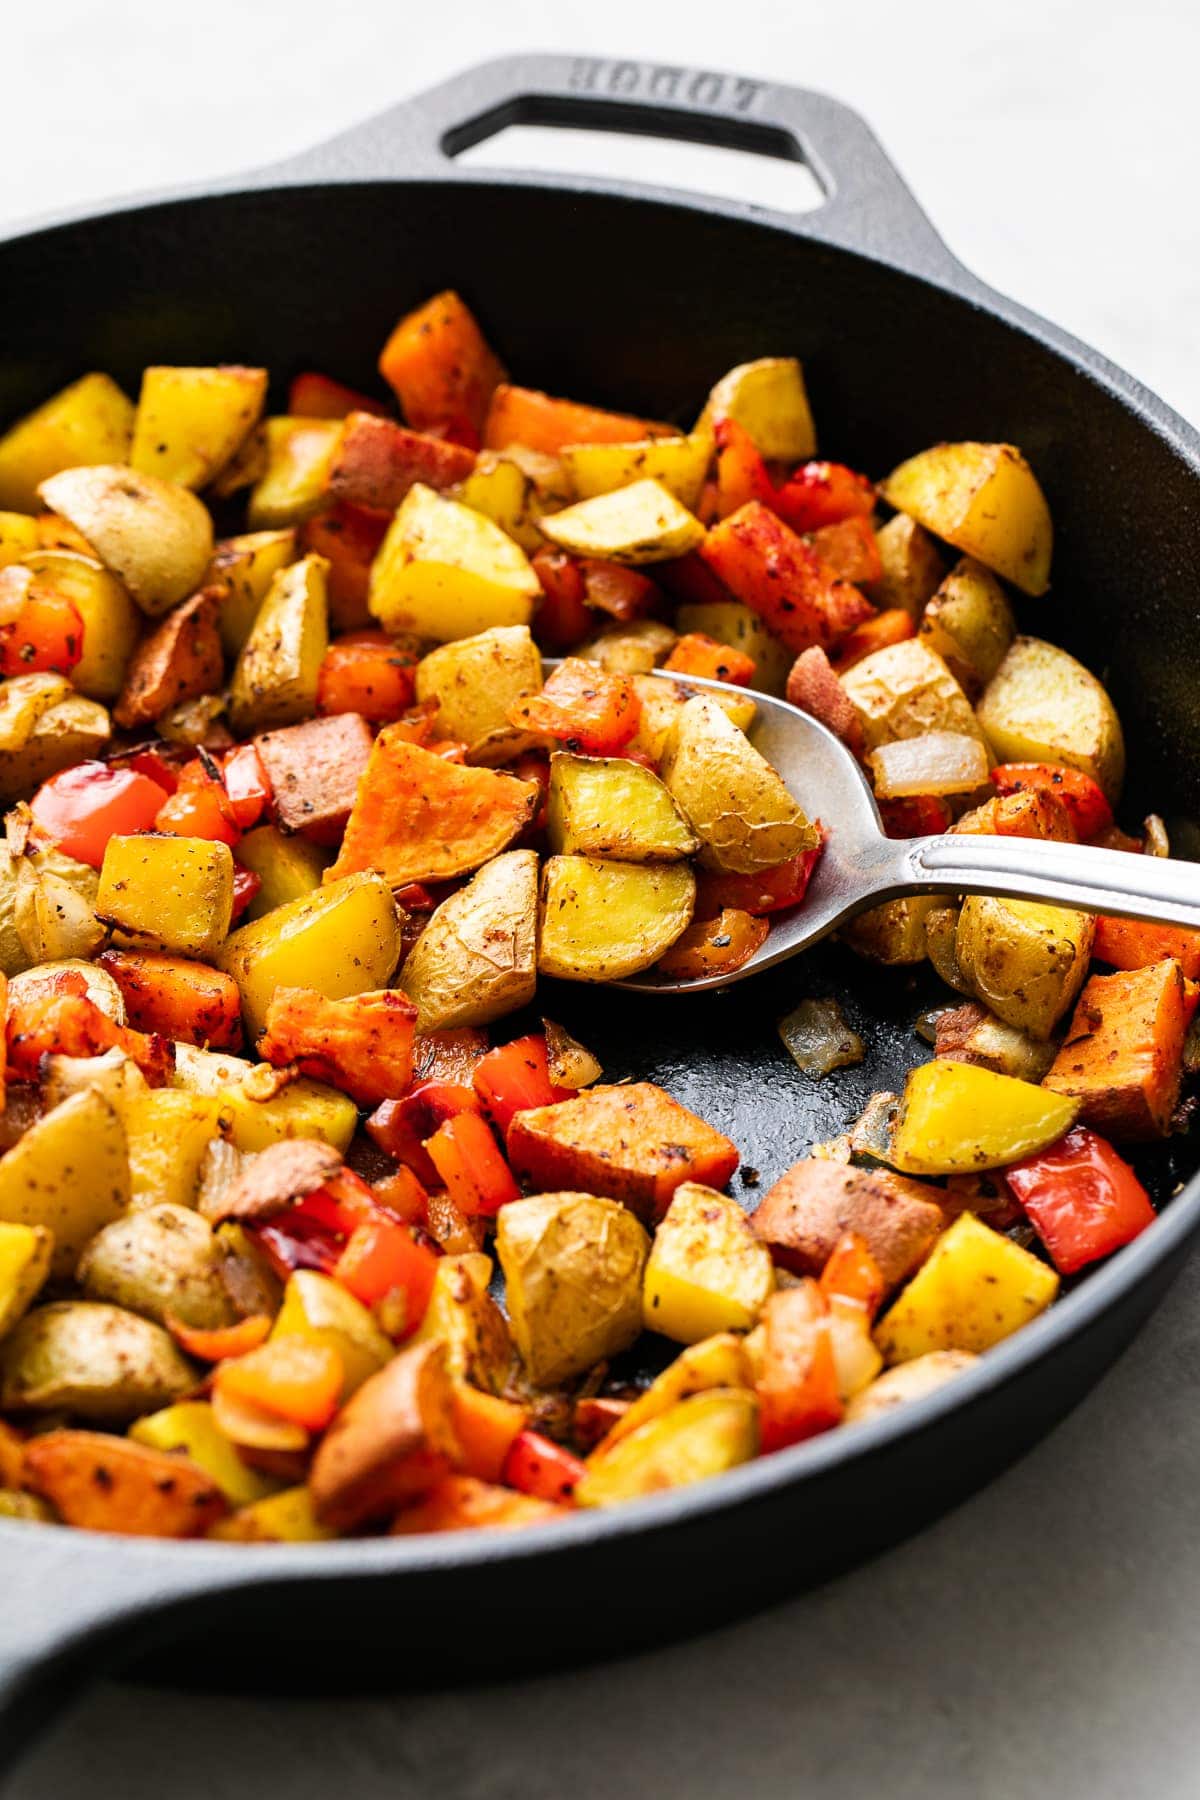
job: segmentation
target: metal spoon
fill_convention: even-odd
[[[653,993],[686,993],[718,988],[759,973],[803,951],[863,911],[900,896],[971,893],[992,894],[1200,929],[1200,864],[1052,841],[969,834],[894,840],[885,835],[873,793],[856,759],[824,725],[785,701],[754,692],[758,713],[749,735],[757,748],[779,773],[808,816],[821,819],[829,836],[803,903],[791,912],[772,916],[770,932],[760,949],[735,972],[688,980],[671,979],[652,970],[613,985]],[[685,687],[747,694],[720,682],[679,677]]]

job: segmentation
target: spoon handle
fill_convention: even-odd
[[[1168,859],[1054,841],[963,833],[914,839],[895,847],[905,873],[896,884],[920,892],[983,893],[1063,905],[1089,911],[1200,929],[1200,863]]]

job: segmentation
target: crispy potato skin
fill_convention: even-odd
[[[1096,927],[1091,916],[1076,910],[973,894],[963,902],[956,933],[955,950],[958,966],[978,997],[1005,1023],[1044,1041],[1075,1000],[1086,977]]]
[[[557,855],[547,859],[542,872],[538,969],[541,974],[567,980],[598,982],[622,979],[651,966],[682,934],[693,917],[697,881],[686,862],[657,865],[608,861],[591,856]]]
[[[816,845],[817,831],[788,792],[782,780],[722,709],[707,697],[697,696],[681,707],[668,733],[661,764],[662,780],[703,845],[699,859],[707,868],[748,874],[781,863]]]
[[[208,1222],[186,1207],[164,1204],[133,1212],[103,1228],[88,1244],[77,1268],[77,1278],[87,1298],[115,1304],[165,1325],[168,1313],[190,1326],[213,1328],[235,1323],[237,1314],[221,1276],[221,1255]]]
[[[400,975],[400,986],[417,1007],[417,1029],[423,1032],[484,1025],[532,1001],[536,985],[536,937],[538,894],[538,858],[532,849],[507,852],[484,865],[467,886],[440,903],[405,962]]]
[[[899,512],[876,532],[876,543],[882,567],[879,577],[863,585],[870,599],[882,610],[902,609],[917,621],[946,575],[946,565],[932,537],[913,519]]]
[[[650,1245],[645,1232],[629,1211],[611,1199],[570,1191],[540,1194],[508,1203],[498,1215],[496,1249],[504,1273],[512,1334],[530,1380],[541,1387],[560,1384],[629,1347],[640,1333],[642,1321],[642,1278]]]
[[[230,688],[229,711],[234,730],[243,735],[301,723],[315,710],[319,673],[328,643],[327,559],[312,553],[276,572],[240,652]]]
[[[168,611],[200,585],[214,548],[211,518],[205,506],[183,486],[118,465],[69,468],[42,483],[38,493],[51,510],[64,516],[83,534],[102,563],[119,577],[143,611],[153,617]]]
[[[920,736],[934,730],[984,736],[969,701],[943,660],[921,638],[910,638],[866,656],[840,678],[857,712],[867,749],[873,749],[886,742]]]
[[[946,1223],[935,1189],[890,1173],[870,1172],[815,1158],[796,1163],[763,1197],[751,1220],[755,1232],[781,1265],[799,1275],[819,1276],[842,1234],[852,1230],[865,1241],[889,1289],[907,1279],[923,1262]]]
[[[0,1348],[0,1402],[12,1412],[66,1411],[99,1424],[118,1426],[176,1400],[195,1386],[198,1374],[159,1325],[117,1306],[87,1301],[63,1301],[37,1308],[26,1315]]]
[[[921,620],[918,637],[940,656],[968,695],[976,697],[998,670],[1017,633],[1012,609],[999,582],[991,572],[970,558],[963,558],[943,581],[927,605]]]

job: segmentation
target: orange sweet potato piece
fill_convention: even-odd
[[[675,435],[675,427],[554,397],[537,390],[504,384],[495,388],[483,427],[483,447],[499,451],[514,443],[548,455],[556,455],[568,444],[625,442],[657,435]]]
[[[266,1030],[256,1046],[262,1059],[278,1066],[296,1063],[303,1074],[344,1090],[361,1106],[373,1107],[407,1092],[412,1083],[414,1026],[418,1011],[414,1004],[396,989],[365,992],[346,999],[330,999],[313,989],[282,987],[275,992],[267,1012]]]
[[[274,816],[284,832],[301,833],[322,845],[336,844],[345,829],[363,775],[369,763],[374,739],[368,722],[358,713],[339,713],[315,718],[260,735],[253,741],[272,788]]]
[[[486,768],[457,765],[403,738],[401,727],[387,726],[376,739],[349,818],[337,860],[325,875],[326,882],[363,870],[379,870],[394,888],[413,882],[445,880],[472,871],[504,849],[531,819],[539,800],[538,786]]]
[[[353,412],[345,419],[330,467],[327,487],[336,500],[381,512],[394,512],[414,484],[421,483],[442,492],[470,474],[475,462],[474,453],[461,445],[430,436],[366,412]]]
[[[733,1142],[652,1083],[592,1087],[574,1099],[516,1113],[508,1132],[507,1149],[513,1170],[544,1191],[575,1190],[615,1198],[643,1217],[661,1217],[676,1190],[685,1181],[721,1188],[730,1179],[740,1159]]]
[[[139,1031],[160,1034],[168,1039],[235,1053],[242,1048],[240,997],[237,985],[229,976],[209,966],[185,958],[109,949],[98,960],[122,989],[128,1022]]]
[[[1200,931],[1114,917],[1097,917],[1093,953],[1094,959],[1121,970],[1139,969],[1171,957],[1177,960],[1186,979],[1200,980]]]
[[[37,1082],[42,1058],[48,1052],[80,1057],[96,1056],[115,1046],[120,1048],[136,1063],[151,1086],[164,1086],[174,1064],[174,1047],[165,1037],[118,1025],[85,996],[67,992],[27,995],[9,1005],[7,1021],[7,1071],[14,1080]]]
[[[738,649],[721,644],[704,633],[695,632],[683,635],[678,639],[663,666],[668,671],[725,681],[748,686],[753,680],[756,665],[754,659]]]
[[[811,533],[812,545],[822,559],[841,577],[860,586],[876,581],[882,576],[882,563],[874,531],[869,518],[859,513],[844,519],[821,527]]]
[[[841,675],[874,652],[894,645],[914,636],[917,629],[911,614],[903,608],[893,608],[875,614],[854,628],[844,640],[834,661],[835,670]],[[838,531],[844,527],[829,527]]]
[[[817,550],[760,501],[751,501],[711,528],[698,552],[735,597],[759,613],[770,630],[797,654],[814,645],[830,650],[838,645],[852,630],[875,613],[870,601],[822,560]]]
[[[1077,836],[1069,811],[1062,801],[1052,792],[1029,789],[990,799],[960,817],[950,829],[956,833],[1001,835],[1075,842]]]
[[[224,674],[223,651],[217,623],[220,603],[226,591],[223,585],[204,587],[170,612],[133,653],[113,717],[126,730],[150,722],[175,705],[221,688]]]
[[[182,1538],[201,1535],[228,1510],[223,1494],[210,1477],[183,1456],[151,1449],[120,1438],[91,1431],[55,1430],[30,1440],[24,1450],[24,1484],[50,1502],[65,1523],[86,1529],[127,1535]]]
[[[392,1526],[392,1533],[401,1535],[480,1528],[511,1529],[545,1523],[570,1515],[571,1510],[467,1475],[451,1475],[443,1478],[420,1500],[399,1512]]]
[[[825,650],[813,645],[799,655],[788,676],[786,695],[789,702],[822,722],[856,755],[861,755],[865,747],[861,721]]]
[[[309,1475],[309,1489],[320,1522],[337,1530],[350,1530],[385,1518],[404,1504],[429,1491],[461,1457],[453,1426],[453,1386],[446,1368],[445,1347],[438,1339],[411,1345],[360,1386],[333,1421],[317,1449]]]
[[[1185,978],[1178,962],[1171,957],[1148,967],[1089,978],[1081,993],[1067,1035],[1042,1085],[1081,1101],[1080,1121],[1104,1135],[1121,1139],[1144,1140],[1167,1135],[1179,1096],[1184,1041],[1200,990]]]
[[[866,1171],[812,1157],[796,1163],[772,1186],[751,1217],[756,1235],[769,1246],[776,1261],[796,1274],[818,1276],[844,1233],[855,1232],[865,1243],[889,1289],[907,1279],[923,1262],[946,1223],[934,1189],[900,1176]]]
[[[419,431],[453,428],[457,434],[480,432],[493,391],[504,376],[504,368],[486,341],[471,311],[453,290],[445,290],[403,318],[390,336],[379,359],[380,372],[395,392],[409,424]]]

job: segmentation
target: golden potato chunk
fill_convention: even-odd
[[[759,1449],[757,1396],[745,1388],[715,1388],[692,1395],[611,1445],[605,1439],[588,1460],[587,1471],[574,1488],[576,1505],[599,1508],[709,1478],[752,1459]]]
[[[227,591],[221,606],[219,627],[226,656],[235,658],[239,655],[276,575],[296,558],[296,529],[288,527],[245,534],[218,541],[204,579],[205,585],[223,585]]]
[[[903,463],[880,485],[887,502],[1031,595],[1042,595],[1049,585],[1053,535],[1049,509],[1041,487],[1023,454],[1012,445],[965,442],[939,444]]]
[[[1095,921],[1090,915],[1071,909],[984,895],[967,896],[960,912],[955,941],[957,965],[977,996],[1004,1022],[1043,1041],[1075,1001],[1086,977],[1095,933]]]
[[[691,921],[695,903],[696,879],[686,863],[661,865],[609,862],[586,856],[558,855],[548,858],[543,869],[538,967],[541,974],[570,980],[617,981],[651,966],[679,937]]]
[[[46,1226],[0,1222],[0,1338],[7,1336],[31,1305],[49,1274],[53,1249],[53,1234]]]
[[[124,1129],[114,1110],[98,1092],[91,1090],[76,1094],[35,1122],[0,1160],[0,1221],[45,1229],[53,1233],[52,1272],[57,1279],[72,1276],[81,1251],[96,1232],[120,1215],[129,1202],[130,1186]]]
[[[541,689],[543,681],[541,655],[526,625],[501,626],[445,645],[425,656],[416,671],[416,696],[419,702],[437,702],[436,730],[439,736],[467,744],[469,759],[475,763],[504,761],[529,739],[509,723],[509,708]]]
[[[1058,763],[1081,770],[1097,781],[1111,802],[1119,797],[1125,769],[1125,749],[1120,719],[1102,683],[1081,664],[1058,646],[1035,638],[1018,637],[988,684],[979,703],[978,719],[998,760]]]
[[[193,489],[204,487],[224,468],[257,423],[267,395],[267,369],[226,365],[213,367],[147,366],[143,375],[130,452],[130,465],[139,472],[155,475]]]
[[[96,914],[115,929],[116,940],[125,947],[205,959],[213,957],[228,935],[232,913],[234,871],[232,854],[226,844],[208,839],[168,835],[136,835],[111,837],[105,850],[96,902]]]
[[[875,539],[883,570],[876,580],[862,585],[869,598],[882,610],[901,609],[918,621],[925,607],[945,577],[946,565],[932,537],[913,519],[901,512],[875,531]]]
[[[94,701],[112,702],[122,690],[126,669],[142,631],[143,617],[121,582],[98,562],[73,552],[37,549],[24,557],[22,563],[33,571],[34,581],[30,595],[55,595],[68,599],[76,608],[85,626],[81,658],[71,672],[71,684],[81,694]]]
[[[704,432],[689,436],[665,437],[618,443],[589,443],[563,446],[562,459],[578,499],[585,500],[628,487],[643,479],[655,480],[689,510],[697,505],[712,455],[712,438]]]
[[[89,1301],[66,1301],[40,1307],[27,1314],[0,1348],[0,1404],[13,1411],[64,1411],[95,1423],[118,1426],[178,1399],[196,1385],[198,1374],[162,1327],[123,1308]]]
[[[669,731],[661,760],[661,775],[671,795],[702,844],[699,860],[708,868],[739,873],[753,873],[782,863],[817,844],[819,835],[778,774],[712,698],[697,695],[679,710]]]
[[[392,633],[409,632],[444,643],[480,633],[497,626],[528,625],[542,588],[523,550],[492,519],[419,483],[410,490],[396,514],[372,567],[368,603],[371,613]]]
[[[206,508],[187,488],[118,464],[66,469],[42,483],[38,491],[46,505],[69,520],[88,541],[99,560],[121,580],[142,611],[154,617],[168,611],[199,586],[213,551],[212,521]]]
[[[38,511],[38,490],[42,482],[61,471],[86,465],[123,463],[128,457],[134,418],[134,406],[111,378],[103,373],[89,373],[67,387],[10,428],[0,439],[0,506],[29,514]]]
[[[629,862],[671,862],[694,854],[700,843],[683,819],[666,786],[651,771],[625,758],[592,758],[562,753],[552,756],[546,830],[551,850],[557,854],[576,854]]]
[[[312,553],[276,573],[242,648],[230,688],[229,717],[236,732],[245,735],[307,721],[315,709],[318,677],[328,642],[327,589],[328,561]]]
[[[466,886],[452,894],[437,907],[403,966],[398,985],[418,1008],[417,1029],[422,1032],[484,1025],[531,1002],[536,988],[536,939],[538,896],[538,857],[531,849],[504,853],[483,866]]]
[[[628,565],[646,564],[680,557],[695,549],[704,538],[704,526],[660,481],[644,478],[614,492],[604,493],[541,519],[542,534],[559,547],[585,557],[601,558]]]
[[[935,654],[939,655],[968,695],[977,696],[997,671],[1017,634],[1013,612],[1001,585],[986,567],[970,558],[963,558],[943,581],[924,610],[918,636]]]
[[[842,684],[858,715],[868,751],[892,741],[918,737],[934,731],[984,737],[969,700],[943,660],[919,638],[911,638],[867,655],[842,675]]]
[[[1026,1249],[997,1232],[969,1213],[962,1213],[936,1243],[927,1260],[876,1327],[876,1341],[888,1363],[902,1363],[935,1351],[959,1350],[979,1353],[1010,1335],[1046,1308],[1056,1296],[1060,1280],[1055,1271]]]
[[[749,1217],[734,1200],[709,1187],[689,1182],[678,1188],[655,1234],[644,1282],[644,1322],[646,1327],[685,1344],[695,1344],[718,1333],[752,1328],[775,1285],[774,1269],[768,1245],[756,1236]]]
[[[722,419],[733,419],[745,429],[767,461],[795,462],[813,457],[816,453],[816,434],[800,362],[790,357],[765,357],[734,367],[714,386],[697,427],[697,434],[709,431]]]

